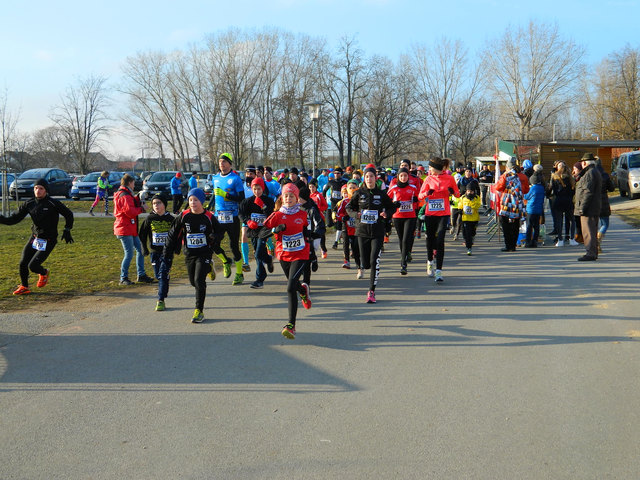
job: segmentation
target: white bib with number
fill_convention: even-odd
[[[155,246],[165,246],[168,238],[168,232],[153,232],[152,235],[152,245]]]
[[[361,222],[365,224],[374,224],[376,223],[378,219],[379,213],[377,210],[363,210],[362,213],[361,218]]]
[[[250,219],[258,224],[259,226],[263,226],[266,219],[266,215],[262,214],[255,213],[251,213]]]
[[[186,235],[186,244],[188,248],[199,248],[203,247],[207,245],[206,239],[206,235],[203,233],[190,233]]]
[[[293,252],[302,250],[305,246],[305,242],[301,231],[300,233],[292,235],[282,235],[282,245],[283,251],[288,252]]]
[[[402,201],[399,210],[401,212],[410,212],[414,210],[413,207],[413,202],[409,201]]]
[[[46,249],[47,243],[47,239],[35,238],[33,241],[32,246],[35,250],[40,251],[45,251]]]
[[[438,199],[430,199],[428,200],[429,210],[431,212],[437,212],[444,211],[445,209],[445,203],[444,199],[440,198]]]
[[[466,204],[463,208],[463,213],[466,215],[471,215],[473,214],[473,210],[471,206],[467,205]]]
[[[342,195],[340,191],[332,191],[331,198],[334,199],[339,200],[337,199],[342,199]]]
[[[233,223],[233,215],[231,211],[218,211],[217,213],[217,217],[219,222],[224,224]]]

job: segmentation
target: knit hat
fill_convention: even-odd
[[[177,172],[175,176],[176,178],[180,178],[182,177],[182,173],[181,172]]]
[[[34,186],[38,186],[37,185],[44,187],[47,193],[49,192],[49,185],[47,181],[43,178],[39,178],[34,184]]]
[[[164,205],[166,209],[167,206],[167,201],[164,195],[158,194],[156,194],[152,197],[151,202],[154,202],[152,201],[156,199],[160,200]]]
[[[225,153],[227,152],[220,154],[219,159],[222,159],[226,161],[231,164],[232,164],[232,155],[229,153]]]
[[[514,158],[510,158],[510,159],[506,161],[506,168],[507,170],[511,170],[515,167],[515,163],[513,159]]]
[[[189,199],[189,197],[194,196],[203,204],[204,204],[206,199],[205,194],[203,190],[199,188],[193,188],[188,192],[187,199]]]
[[[371,174],[372,172],[375,176],[377,174],[376,169],[372,167],[367,167],[366,169],[365,167],[364,173],[365,175],[370,172]]]
[[[297,167],[292,167],[289,171],[289,173],[298,174],[299,174],[299,169],[298,171]]]
[[[257,185],[261,187],[264,192],[265,188],[265,183],[263,179],[259,177],[257,177],[253,179],[251,183],[251,187],[254,187],[252,186]]]
[[[298,197],[299,199],[299,190],[297,186],[293,183],[287,183],[282,186],[282,190],[281,191],[283,196],[286,193],[293,193],[297,199]]]
[[[543,170],[543,166],[541,164],[537,164],[533,166],[533,170],[536,172],[542,172]]]
[[[405,167],[401,167],[398,171],[398,176],[401,173],[405,173],[409,174],[409,170]]]

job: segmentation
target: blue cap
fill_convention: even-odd
[[[203,205],[205,202],[205,198],[206,200],[205,194],[203,190],[199,188],[193,188],[188,192],[187,199],[192,196],[195,196]]]

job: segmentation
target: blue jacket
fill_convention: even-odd
[[[543,185],[538,183],[539,184],[532,185],[528,193],[524,195],[524,198],[527,202],[526,206],[526,210],[527,214],[542,214],[545,197],[545,190]]]
[[[182,183],[182,179],[174,176],[171,180],[170,184],[171,192],[172,195],[177,195],[182,194],[181,183]]]

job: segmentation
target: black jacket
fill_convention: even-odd
[[[589,165],[582,170],[580,177],[576,185],[575,202],[575,206],[574,215],[578,216],[599,217],[600,213],[602,200],[601,196],[602,192],[602,177],[595,166]]]
[[[255,198],[254,196],[244,199],[239,206],[239,218],[245,225],[247,221],[252,220],[256,221],[260,224],[273,213],[274,207],[274,201],[265,193],[260,197],[265,205],[262,208],[255,203]],[[255,229],[248,228],[247,236],[250,238],[255,238],[260,236],[262,230],[267,227],[260,226],[259,228]]]
[[[368,238],[377,238],[385,236],[386,220],[379,214],[385,211],[387,218],[391,218],[396,209],[395,205],[386,193],[376,186],[374,189],[370,190],[363,183],[360,187],[353,195],[346,208],[347,212],[351,218],[356,219],[356,236]],[[369,219],[362,218],[366,211],[371,211],[372,213],[367,215]]]
[[[36,237],[51,240],[57,240],[58,230],[59,214],[65,218],[65,229],[69,230],[73,227],[74,219],[73,213],[62,202],[47,195],[42,199],[32,198],[23,203],[19,208],[17,212],[8,217],[0,216],[0,224],[13,225],[18,223],[24,219],[29,214],[33,222],[32,228],[32,232]]]

